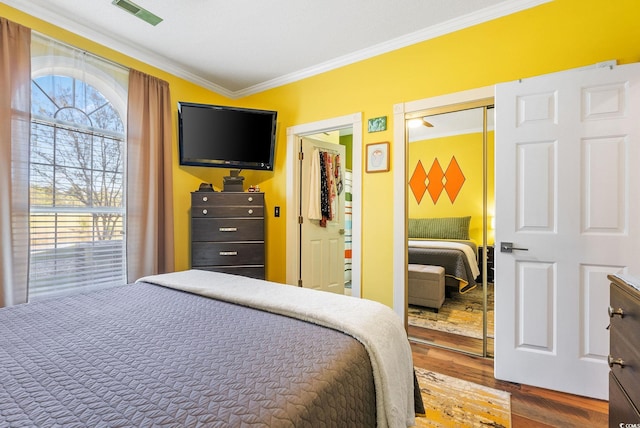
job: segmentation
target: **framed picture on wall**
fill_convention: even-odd
[[[387,117],[385,116],[380,116],[382,117],[372,118],[368,120],[368,131],[369,133],[374,132],[378,132],[383,131],[387,129]]]
[[[366,172],[382,172],[389,171],[390,167],[389,152],[389,142],[382,142],[378,143],[366,144]]]

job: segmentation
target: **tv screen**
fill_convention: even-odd
[[[238,169],[273,170],[274,151],[275,147],[277,112],[273,111],[213,105],[178,102],[179,131],[179,153],[181,165],[204,166]]]

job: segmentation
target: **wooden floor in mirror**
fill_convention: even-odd
[[[453,334],[409,325],[408,332],[409,338],[417,342],[425,342],[439,347],[458,350],[461,352],[480,356],[482,355],[483,347],[482,339],[479,339],[467,336]],[[487,355],[493,358],[493,339],[488,337],[487,344]]]
[[[442,306],[437,311],[432,308],[427,308],[414,305],[409,305],[408,316],[408,333],[411,338],[447,348],[458,349],[463,352],[478,355],[483,355],[483,343],[484,295],[482,283],[478,285],[466,293],[457,293],[447,296]],[[492,283],[487,283],[487,356],[493,356],[494,319],[494,287]]]
[[[414,362],[414,366],[511,393],[511,418],[512,428],[563,427],[586,427],[595,428],[608,426],[608,402],[510,382],[501,381],[494,378],[493,359],[473,356],[466,354],[420,343],[411,342]],[[460,338],[460,342],[446,344],[462,349],[472,345],[465,343],[468,339]],[[439,340],[444,341],[454,341],[451,335],[442,335]]]

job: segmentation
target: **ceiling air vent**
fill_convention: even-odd
[[[113,4],[130,13],[148,23],[154,26],[161,22],[163,19],[159,17],[145,9],[128,0],[113,0],[112,3]]]

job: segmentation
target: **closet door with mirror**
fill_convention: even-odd
[[[472,354],[486,356],[493,356],[493,259],[494,167],[493,98],[468,103],[440,107],[406,114],[407,166],[407,259],[408,331],[410,339]]]

